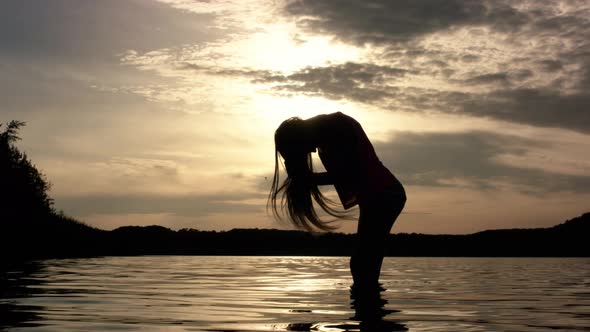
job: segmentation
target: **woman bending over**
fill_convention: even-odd
[[[356,248],[349,262],[355,288],[377,287],[383,258],[386,239],[396,219],[402,211],[406,201],[405,190],[399,181],[379,160],[371,143],[358,121],[340,112],[320,115],[304,120],[296,117],[285,120],[275,132],[275,172],[268,200],[268,204],[277,218],[281,219],[282,213],[286,212],[287,216],[296,227],[311,231],[315,229],[330,230],[335,228],[320,219],[314,208],[313,200],[328,214],[335,217],[343,216],[325,196],[318,190],[318,185],[333,185],[345,210],[358,204],[360,213],[358,223]],[[326,171],[322,173],[314,173],[312,165],[311,153],[317,151]],[[279,183],[279,154],[283,158],[287,176],[283,183]]]

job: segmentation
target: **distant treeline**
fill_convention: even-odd
[[[354,248],[355,234],[332,233],[311,234],[306,232],[262,229],[236,229],[225,232],[209,232],[190,229],[175,231],[159,226],[138,227],[126,226],[107,233],[109,254],[135,255],[164,254],[209,255],[304,255],[349,256]],[[539,229],[516,229],[487,231],[466,235],[391,234],[389,238],[386,255],[391,256],[590,256],[590,246],[586,245],[590,227],[590,212],[554,227]]]
[[[118,255],[310,255],[349,256],[355,248],[355,235],[338,233],[311,234],[306,232],[258,229],[236,229],[225,232],[203,231],[188,229],[175,231],[159,226],[138,227],[128,226],[111,231],[96,229],[56,211],[47,192],[50,186],[45,177],[14,144],[19,139],[18,131],[25,123],[12,120],[0,134],[0,266],[4,264],[29,259]],[[590,250],[587,241],[590,230],[590,212],[554,227],[539,229],[518,229],[486,231],[468,235],[444,235],[400,234],[390,235],[386,251],[387,256],[590,256]]]
[[[175,231],[159,226],[138,227],[125,226],[104,234],[109,245],[104,248],[112,255],[175,254],[202,255],[292,255],[349,256],[355,248],[355,234],[331,233],[311,234],[306,232],[262,229],[236,229],[225,232],[212,232],[189,229]],[[552,228],[536,229],[519,229],[486,231],[468,235],[393,234],[389,236],[386,255],[391,256],[590,256],[590,247],[586,244],[590,232],[590,212]]]
[[[43,232],[30,231],[35,236],[18,239],[12,253],[30,258],[125,255],[293,255],[326,256],[349,256],[354,248],[355,234],[331,233],[313,234],[301,231],[272,230],[268,229],[237,229],[221,232],[186,229],[176,231],[160,226],[126,226],[110,231],[99,230],[78,224],[60,221],[53,224],[55,229],[44,228]],[[392,234],[388,240],[386,256],[525,256],[529,257],[556,256],[590,257],[590,247],[587,243],[590,226],[590,212],[551,228],[495,230],[466,235]]]

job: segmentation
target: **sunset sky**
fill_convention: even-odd
[[[91,225],[109,230],[124,225],[161,225],[175,229],[290,228],[266,215],[265,206],[274,164],[273,132],[282,120],[295,115],[305,118],[318,114],[340,111],[358,119],[371,139],[381,160],[405,184],[409,201],[392,232],[469,233],[486,229],[552,226],[590,210],[590,1],[328,0],[271,1],[117,0],[4,0],[0,2],[0,122],[26,120],[18,145],[49,178],[56,208]],[[353,232],[357,222],[342,220],[340,231]]]

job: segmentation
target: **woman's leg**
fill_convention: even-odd
[[[405,204],[405,195],[397,195],[383,195],[361,205],[360,206],[360,213],[356,238],[356,246],[355,251],[351,257],[350,265],[355,287],[377,287],[385,249],[386,241],[394,222],[401,212]]]

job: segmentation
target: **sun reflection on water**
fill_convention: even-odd
[[[133,331],[419,331],[544,331],[549,329],[584,330],[590,305],[587,289],[589,280],[588,259],[541,259],[530,261],[523,259],[486,259],[386,258],[381,281],[387,290],[380,292],[351,292],[347,257],[222,257],[210,256],[188,257],[114,257],[39,261],[20,271],[6,274],[9,287],[0,300],[0,329],[35,331],[111,331],[117,329]],[[534,327],[529,323],[532,316],[537,318]]]

